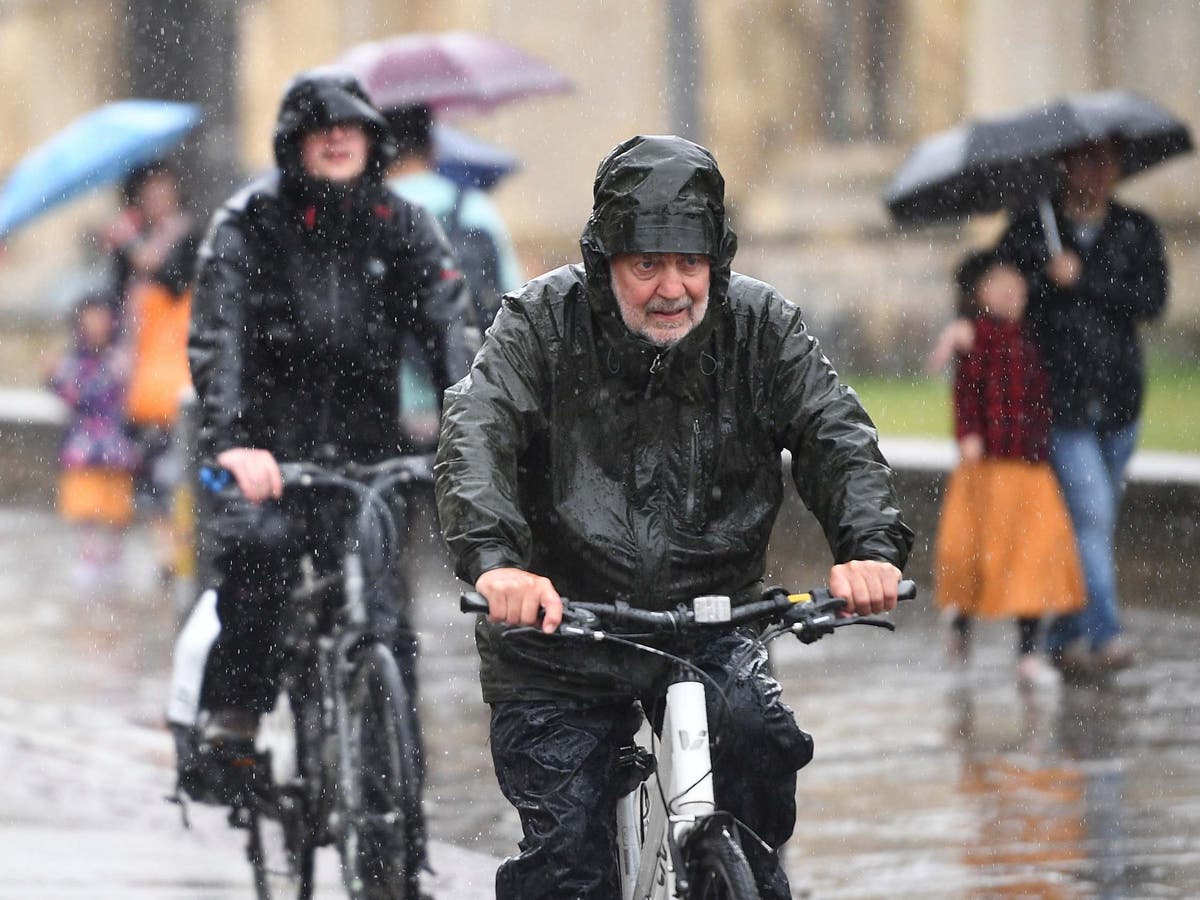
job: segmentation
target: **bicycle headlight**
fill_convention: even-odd
[[[723,595],[707,595],[694,598],[693,607],[695,622],[700,623],[715,623],[728,622],[731,617],[731,597]]]

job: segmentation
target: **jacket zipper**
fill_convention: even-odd
[[[696,503],[696,491],[697,473],[699,466],[701,425],[697,418],[693,423],[691,442],[690,464],[685,509],[686,521],[691,522],[695,511]]]
[[[651,363],[649,370],[649,375],[643,397],[644,401],[650,399],[655,380],[655,376],[662,370],[665,360],[665,353],[658,353]]]
[[[335,254],[332,262],[330,287],[329,294],[330,308],[333,318],[330,330],[332,347],[336,347],[340,337],[340,270],[339,261]],[[322,446],[330,444],[329,433],[329,423],[331,396],[333,392],[325,390],[321,407],[318,435]],[[332,377],[336,378],[336,373],[331,372]]]

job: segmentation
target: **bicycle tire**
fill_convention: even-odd
[[[314,846],[322,846],[332,841],[329,825],[335,804],[330,768],[336,763],[336,738],[325,729],[321,692],[314,675],[303,679],[298,694],[302,699],[297,722],[298,773],[305,805],[305,811]]]
[[[343,881],[352,900],[405,900],[416,897],[420,848],[418,777],[415,724],[408,695],[393,655],[385,645],[376,642],[361,649],[347,692],[342,764],[338,780],[340,821],[339,848],[342,858]]]
[[[685,862],[688,878],[687,900],[761,900],[748,862],[740,846],[725,828],[703,830],[695,834],[687,843],[685,849]]]
[[[247,853],[253,869],[257,900],[311,900],[313,893],[313,880],[315,848],[308,840],[298,847],[291,846],[292,837],[288,826],[276,819],[256,812],[252,815]]]
[[[281,692],[274,709],[264,717],[260,727],[260,741],[269,757],[270,800],[263,798],[250,812],[249,834],[247,852],[254,874],[257,900],[308,900],[312,897],[315,850],[313,828],[307,813],[303,783],[298,781],[305,756],[305,749],[312,739],[305,733],[307,704],[302,699],[299,714],[295,710],[288,692]]]

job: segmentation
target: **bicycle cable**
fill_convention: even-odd
[[[607,641],[662,657],[689,670],[708,683],[713,687],[720,698],[727,716],[733,720],[733,711],[728,702],[724,690],[716,680],[706,672],[694,664],[687,660],[660,649],[643,645],[631,640],[615,636],[606,631],[598,632],[604,636],[600,640]]]
[[[690,785],[669,801],[666,796],[660,779],[656,778],[655,781],[661,802],[666,810],[671,814],[674,803],[706,778],[714,774],[711,765],[709,770]],[[741,831],[749,835],[767,852],[774,852],[773,848],[753,829],[742,820],[725,810],[719,810],[728,816]]]
[[[604,640],[660,656],[689,670],[711,685],[720,701],[728,718],[733,720],[733,712],[726,695],[726,690],[710,675],[689,661],[657,648],[647,647],[632,641],[619,638],[604,631]],[[668,800],[660,778],[655,778],[657,790],[666,810],[672,812],[674,803],[706,778],[714,775],[711,767],[702,775],[678,794]],[[758,840],[762,843],[761,839],[751,831]],[[734,818],[735,823],[740,821]]]
[[[389,491],[394,485],[411,477],[410,473],[403,471],[382,477],[378,477],[370,483],[369,490],[379,499],[382,509],[381,515],[386,511],[386,518],[389,524],[389,538],[393,545],[398,545],[399,539],[399,525],[392,514],[391,508],[385,496],[385,492]],[[407,507],[407,497],[404,501]]]

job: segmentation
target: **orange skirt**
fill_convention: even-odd
[[[978,463],[960,465],[951,476],[940,517],[935,548],[935,579],[938,604],[967,614],[986,618],[1029,617],[1074,612],[1083,607],[1085,592],[1074,534],[1055,476],[1048,464],[1006,459],[986,459]]]
[[[98,523],[119,526],[128,524],[133,518],[133,482],[131,473],[127,471],[94,467],[65,469],[59,478],[58,505],[60,514],[68,521]]]

